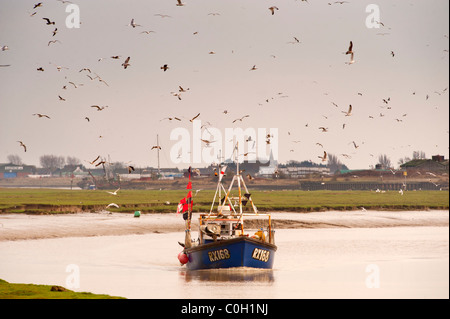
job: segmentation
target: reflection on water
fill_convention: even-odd
[[[274,277],[272,269],[259,269],[244,267],[240,268],[200,270],[188,270],[186,269],[180,270],[180,277],[184,277],[184,279],[187,283],[195,281],[222,282],[251,282],[270,283],[274,282]]]

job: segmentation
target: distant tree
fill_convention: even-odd
[[[76,166],[81,164],[81,162],[78,158],[69,156],[67,156],[66,159],[66,164],[70,166]]]
[[[126,167],[124,163],[122,162],[112,162],[114,163],[110,163],[110,169],[112,169],[114,171],[120,169],[122,169]]]
[[[426,155],[425,152],[421,151],[414,151],[413,154],[413,159],[426,159]]]
[[[311,161],[306,161],[306,160],[301,162],[294,160],[290,160],[290,161],[283,165],[279,165],[279,167],[326,167],[326,165],[322,164],[318,164]]]
[[[339,170],[346,169],[344,170],[348,170],[348,167],[339,160],[338,157],[332,154],[328,154],[327,156],[328,158],[328,162],[327,166],[330,170],[330,174],[331,172],[332,174]]]
[[[9,163],[16,165],[22,165],[23,163],[20,157],[20,156],[13,154],[15,155],[8,155],[7,157],[7,161],[8,159]]]
[[[60,156],[50,155],[43,155],[39,158],[40,160],[40,164],[42,168],[46,169],[50,172],[54,171],[54,170],[59,168],[63,168],[65,164],[65,160],[64,157]]]
[[[391,161],[386,154],[381,154],[383,155],[379,155],[378,160],[379,164],[385,168],[390,168],[391,166]]]
[[[399,159],[398,164],[401,165],[410,161],[413,160],[422,159],[426,159],[426,155],[424,151],[414,151],[413,154],[412,159],[410,157],[406,157]]]
[[[406,163],[412,160],[408,157],[403,157],[405,158],[401,158],[398,160],[398,164],[401,165]]]

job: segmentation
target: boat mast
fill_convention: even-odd
[[[243,211],[242,210],[242,205],[241,186],[241,178],[239,168],[238,148],[238,142],[236,142],[235,151],[234,149],[235,155],[235,159],[236,163],[237,175],[236,173],[238,183],[238,187],[239,205],[239,211],[242,216]]]
[[[159,135],[157,135],[157,157],[158,173],[158,179],[159,179],[161,175],[160,174],[160,159],[159,154],[160,150],[159,145]]]

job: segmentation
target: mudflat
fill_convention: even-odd
[[[138,218],[129,213],[113,213],[105,211],[94,213],[82,213],[49,215],[7,214],[0,215],[0,241],[71,237],[80,237],[120,235],[177,232],[182,232],[185,226],[183,218],[175,213],[168,213],[156,214],[152,213],[142,214]],[[449,226],[449,210],[401,211],[368,211],[334,211],[303,213],[272,212],[272,218],[275,229],[310,228],[328,228],[332,227],[343,228],[397,227],[408,226]],[[197,216],[194,212],[192,225],[192,229],[196,231],[198,226]],[[257,226],[257,222],[249,218],[246,222],[251,227],[253,222]]]

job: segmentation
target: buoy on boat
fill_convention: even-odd
[[[178,254],[178,259],[182,265],[186,264],[189,260],[188,256],[187,256],[183,251]]]

